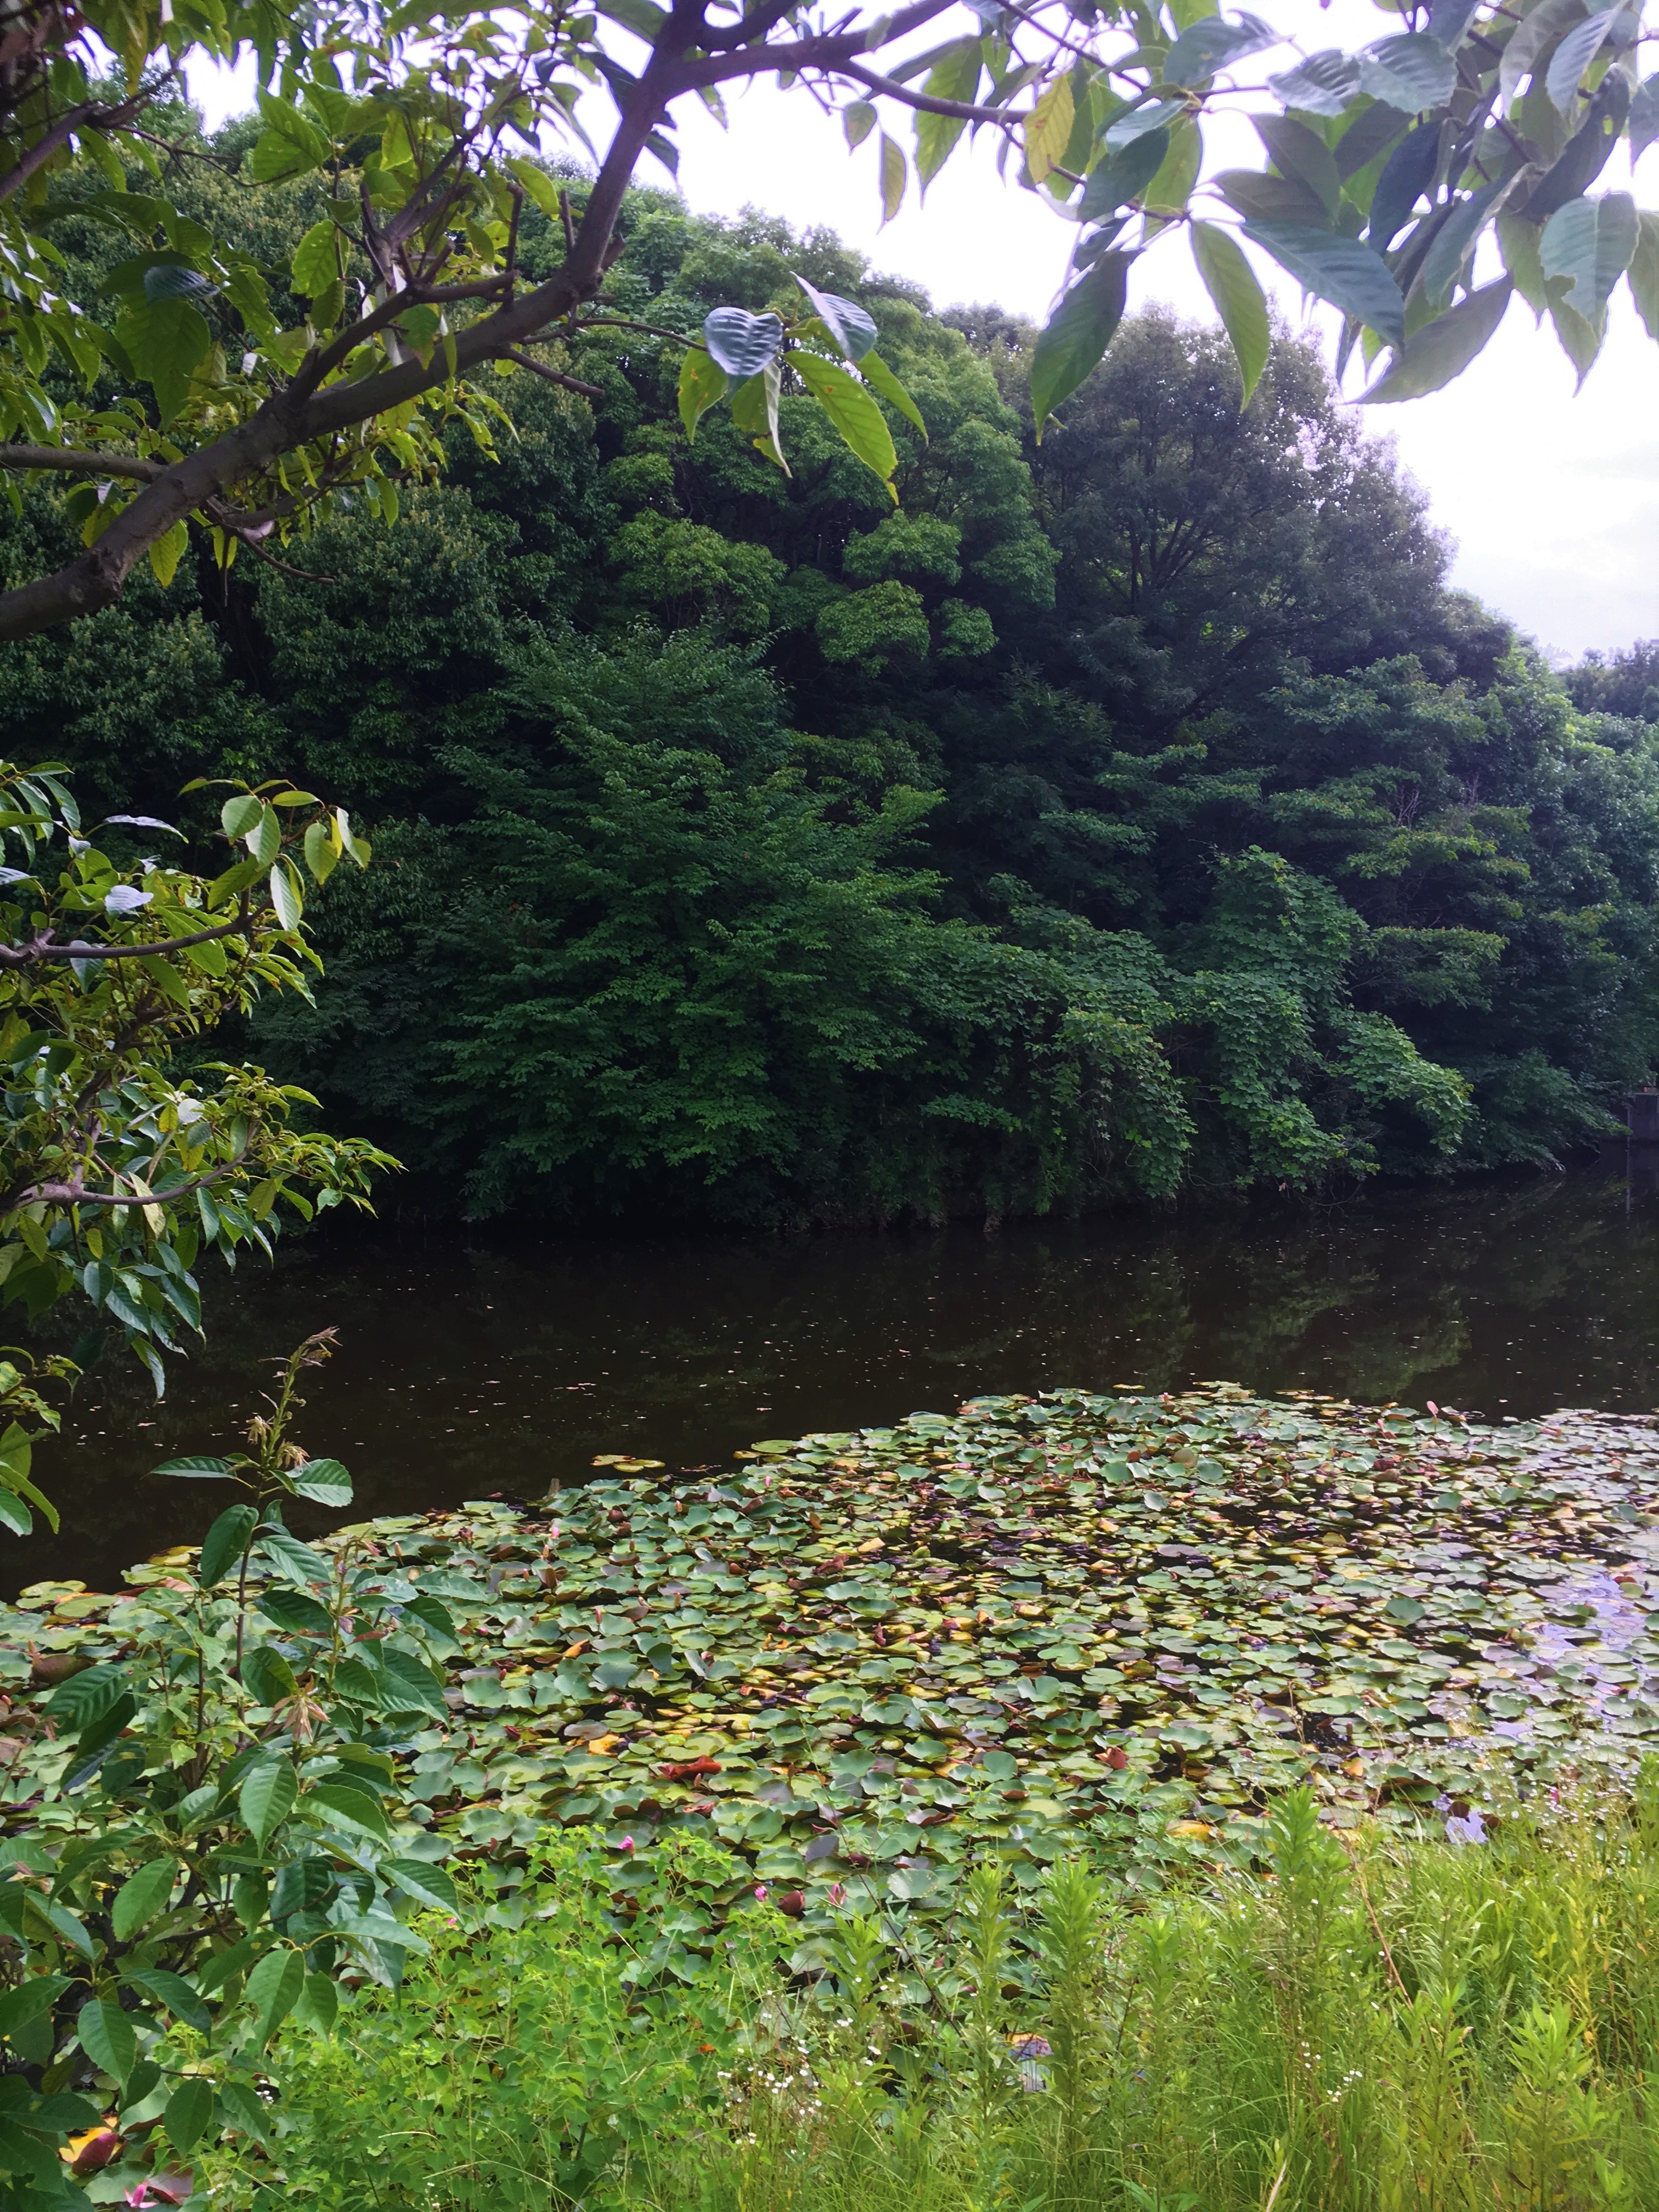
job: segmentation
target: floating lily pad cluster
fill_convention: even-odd
[[[492,1501],[428,1517],[377,1520],[333,1537],[441,1599],[458,1627],[444,1721],[404,1737],[414,1820],[468,1854],[507,1864],[550,1822],[596,1825],[625,1860],[668,1825],[696,1824],[738,1849],[776,1901],[812,1925],[840,1901],[947,1910],[963,1863],[995,1848],[1024,1883],[1083,1843],[1154,1879],[1158,1862],[1249,1851],[1272,1792],[1310,1779],[1337,1819],[1497,1811],[1563,1763],[1618,1769],[1659,1741],[1659,1426],[1580,1412],[1502,1427],[1299,1395],[1267,1400],[1223,1383],[1180,1394],[991,1398],[885,1428],[763,1443],[717,1477],[611,1459],[590,1483],[524,1511]],[[119,1606],[65,1584],[40,1586],[0,1613],[0,1672],[17,1694],[82,1657],[103,1656],[148,1583],[189,1571],[181,1552],[135,1571]],[[34,1818],[51,1759],[37,1739],[15,1749],[3,1816],[11,1829]]]

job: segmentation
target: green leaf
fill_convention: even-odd
[[[332,1619],[326,1607],[316,1599],[302,1592],[288,1589],[271,1589],[262,1591],[256,1602],[258,1610],[279,1627],[297,1633],[327,1635],[332,1631]]]
[[[1299,224],[1321,231],[1330,229],[1323,206],[1308,185],[1299,179],[1249,171],[1227,171],[1218,173],[1212,181],[1228,204],[1249,222]]]
[[[340,279],[340,271],[337,228],[331,216],[317,222],[303,234],[294,252],[291,266],[294,289],[306,296],[315,298]]]
[[[982,67],[983,40],[979,35],[957,40],[939,52],[922,88],[930,97],[971,104],[977,92]],[[967,128],[965,119],[918,111],[915,119],[915,166],[920,190],[924,197],[928,185],[942,167]]]
[[[1547,277],[1566,279],[1565,303],[1587,320],[1599,324],[1615,283],[1629,266],[1638,242],[1637,210],[1631,194],[1612,191],[1595,198],[1583,197],[1569,201],[1554,213],[1545,226],[1540,245],[1540,262]]]
[[[1500,214],[1495,224],[1500,252],[1506,270],[1515,282],[1516,290],[1540,320],[1550,307],[1549,290],[1540,253],[1542,226],[1517,216]]]
[[[420,1661],[407,1652],[386,1648],[378,1656],[382,1711],[397,1715],[422,1711],[440,1721],[448,1721],[448,1711],[440,1685]]]
[[[1100,221],[1142,194],[1162,167],[1170,147],[1170,132],[1165,126],[1139,137],[1120,149],[1108,151],[1089,173],[1078,211],[1079,220],[1085,223]]]
[[[242,1668],[244,1682],[257,1703],[268,1707],[274,1706],[292,1697],[297,1686],[292,1668],[283,1655],[268,1644],[254,1644],[246,1653]]]
[[[1436,122],[1413,128],[1393,150],[1378,179],[1371,200],[1367,232],[1368,243],[1379,253],[1386,252],[1411,218],[1418,200],[1431,192],[1437,170],[1440,131]]]
[[[1582,19],[1584,10],[1581,0],[1540,0],[1508,39],[1499,62],[1499,107],[1506,112],[1511,107],[1522,83],[1554,40]]]
[[[198,1566],[198,1582],[203,1589],[212,1589],[240,1559],[258,1522],[258,1515],[253,1505],[240,1503],[228,1508],[216,1518],[204,1540]]]
[[[203,316],[185,299],[165,296],[131,301],[118,317],[114,334],[140,378],[152,385],[162,422],[173,421],[185,404],[192,375],[211,351],[211,332]]]
[[[1552,299],[1549,309],[1552,322],[1563,349],[1573,364],[1577,374],[1577,388],[1581,390],[1584,380],[1598,356],[1605,335],[1605,320],[1593,321],[1583,315],[1565,299]]]
[[[1618,17],[1627,11],[1623,6],[1602,9],[1566,33],[1550,61],[1546,77],[1547,95],[1558,111],[1565,113],[1575,99],[1583,76],[1601,50]]]
[[[270,894],[279,925],[285,931],[292,931],[299,927],[303,910],[303,893],[299,878],[291,864],[280,859],[272,867],[270,878]]]
[[[1639,315],[1650,337],[1659,341],[1659,214],[1642,210],[1639,215],[1638,240],[1626,275],[1626,280]]]
[[[927,438],[927,428],[916,403],[879,355],[871,350],[860,362],[860,373],[866,383],[907,418],[921,434],[925,442]]]
[[[331,1458],[319,1458],[307,1462],[288,1477],[288,1486],[293,1495],[327,1506],[342,1507],[350,1504],[353,1496],[352,1479],[341,1462]]]
[[[326,1782],[314,1785],[301,1799],[301,1810],[326,1821],[362,1832],[384,1843],[390,1841],[390,1832],[384,1813],[379,1803],[364,1791],[345,1784]]]
[[[71,1985],[69,1978],[59,1973],[30,1978],[0,1995],[0,2035],[9,2039],[50,2010],[53,2004]]]
[[[1361,242],[1304,225],[1255,222],[1245,226],[1244,236],[1261,246],[1311,294],[1343,309],[1394,346],[1403,346],[1405,302],[1394,279],[1380,256]]]
[[[168,1856],[150,1861],[136,1871],[118,1891],[112,1907],[112,1926],[117,1940],[125,1943],[161,1909],[170,1898],[179,1870],[177,1863]]]
[[[1360,90],[1409,114],[1439,107],[1451,98],[1457,82],[1456,58],[1430,33],[1413,33],[1384,39],[1357,58]]]
[[[1045,422],[1097,367],[1121,323],[1126,305],[1128,268],[1134,256],[1129,252],[1114,249],[1108,252],[1065,295],[1037,341],[1031,361],[1030,391],[1037,437],[1040,442]]]
[[[125,2084],[137,2059],[137,2035],[131,2020],[119,2006],[106,2000],[93,1999],[83,2005],[76,2016],[76,2030],[82,2047],[95,2067]]]
[[[650,0],[595,0],[599,13],[618,23],[649,44],[653,45],[668,20],[667,11]]]
[[[282,834],[280,820],[270,805],[261,802],[258,821],[246,836],[246,842],[252,858],[260,867],[266,867],[275,860],[281,848]]]
[[[508,155],[503,165],[522,187],[534,204],[551,221],[560,221],[558,187],[554,179],[535,162],[521,156]]]
[[[699,422],[708,410],[726,397],[729,387],[727,374],[704,348],[690,347],[682,360],[678,395],[679,416],[689,441],[694,439]]]
[[[1025,117],[1022,127],[1026,163],[1033,183],[1042,184],[1064,156],[1073,132],[1075,112],[1074,99],[1070,76],[1060,76],[1052,82]],[[896,200],[888,210],[889,216],[896,209]]]
[[[907,173],[904,153],[892,138],[883,131],[879,143],[879,180],[883,227],[896,215],[903,198]]]
[[[222,2125],[246,2135],[269,2151],[271,2146],[270,2118],[257,2094],[246,2083],[234,2080],[224,2082],[218,2090],[219,2117]]]
[[[1361,404],[1380,404],[1417,398],[1443,388],[1462,373],[1485,346],[1501,321],[1515,288],[1507,276],[1471,295],[1413,333],[1385,374],[1362,396]]]
[[[382,1860],[379,1871],[408,1895],[423,1904],[452,1913],[459,1912],[459,1903],[453,1880],[441,1868],[421,1860],[396,1858]]]
[[[42,1708],[46,1717],[54,1723],[61,1733],[78,1735],[107,1713],[129,1690],[127,1669],[106,1662],[85,1669],[58,1686]]]
[[[268,2043],[276,2027],[291,2011],[304,1986],[306,1973],[303,1954],[298,1949],[284,1948],[268,1952],[254,1966],[246,1983],[246,1995],[255,2008],[258,2022],[258,2038],[261,2045]]]
[[[1280,33],[1255,17],[1245,16],[1233,23],[1212,15],[1201,18],[1184,29],[1164,58],[1162,74],[1164,82],[1195,88],[1207,83],[1219,70],[1279,43]]]
[[[1335,48],[1318,51],[1289,71],[1267,77],[1268,86],[1285,106],[1330,118],[1340,116],[1359,92],[1359,64]]]
[[[1403,1595],[1390,1597],[1383,1609],[1386,1615],[1389,1620],[1412,1625],[1425,1617],[1425,1609],[1419,1601]]]
[[[210,2026],[210,2015],[200,1996],[189,1983],[175,1973],[152,1968],[124,1967],[121,1979],[137,1988],[186,2025],[205,2033]]]
[[[783,325],[776,313],[753,314],[738,307],[717,307],[705,318],[703,330],[708,354],[729,378],[741,383],[758,374],[776,358],[783,337]]]
[[[260,1528],[257,1549],[259,1556],[286,1580],[301,1588],[315,1583],[326,1585],[331,1579],[334,1570],[330,1561],[317,1551],[297,1540],[286,1528],[268,1522]]]
[[[1257,117],[1252,118],[1259,137],[1282,175],[1303,184],[1320,204],[1328,220],[1334,220],[1342,187],[1334,157],[1322,137],[1308,125],[1291,117]]]
[[[453,1620],[447,1610],[435,1597],[422,1592],[404,1607],[405,1616],[421,1622],[438,1640],[459,1648]]]
[[[281,1757],[257,1761],[244,1778],[237,1798],[240,1817],[262,1851],[292,1810],[298,1796],[298,1780],[291,1760]]]
[[[148,558],[153,573],[163,589],[169,586],[176,573],[180,560],[188,545],[188,526],[182,519],[149,546]]]
[[[842,110],[843,130],[848,150],[855,150],[874,128],[878,118],[875,106],[867,100],[859,100],[850,103]]]
[[[1239,368],[1243,389],[1241,406],[1247,406],[1267,363],[1270,347],[1270,318],[1265,295],[1244,253],[1227,230],[1211,223],[1194,220],[1190,226],[1194,258],[1203,283],[1229,336]]]
[[[293,2017],[296,2023],[323,2033],[331,2033],[337,2017],[339,2000],[337,1987],[331,1975],[319,1972],[307,1973],[302,1990],[294,2008]]]
[[[787,475],[789,471],[781,450],[778,414],[781,374],[781,362],[774,361],[757,374],[739,384],[732,393],[731,408],[734,425],[750,436],[757,447]]]
[[[331,140],[292,104],[261,89],[257,95],[264,128],[248,156],[248,171],[258,183],[267,184],[286,181],[308,173],[329,160],[332,150]]]
[[[181,1479],[208,1480],[226,1480],[231,1475],[231,1463],[224,1459],[207,1457],[186,1457],[161,1463],[151,1470],[152,1474]]]
[[[1632,166],[1650,145],[1659,139],[1659,73],[1644,81],[1632,95],[1628,118],[1629,155]]]
[[[1438,228],[1422,264],[1421,278],[1424,292],[1430,304],[1437,308],[1443,306],[1476,243],[1494,203],[1509,187],[1502,181],[1484,189],[1460,203]]]
[[[851,452],[884,482],[890,482],[897,462],[890,429],[871,389],[842,367],[800,349],[791,356],[791,366],[811,391]]]
[[[810,301],[818,318],[844,356],[856,364],[874,347],[878,334],[875,322],[864,308],[842,296],[820,291],[797,273],[795,281]]]
[[[179,2156],[188,2156],[203,2136],[213,2118],[216,2107],[216,2094],[212,2081],[203,2075],[190,2075],[184,2078],[168,2098],[162,2119],[167,2139]]]
[[[239,842],[255,828],[261,817],[262,807],[260,800],[252,793],[239,793],[224,802],[221,812],[222,827],[226,836],[233,842]]]
[[[303,842],[303,850],[306,865],[319,886],[325,883],[337,864],[339,857],[325,823],[315,820],[307,827]]]

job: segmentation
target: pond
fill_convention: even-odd
[[[63,1535],[9,1551],[7,1589],[40,1577],[77,1577],[97,1589],[161,1546],[196,1539],[226,1498],[218,1488],[154,1480],[147,1470],[170,1455],[222,1450],[252,1410],[271,1362],[321,1326],[339,1330],[337,1356],[313,1381],[300,1435],[312,1451],[343,1459],[357,1481],[357,1512],[404,1513],[496,1493],[526,1498],[587,1474],[597,1454],[632,1452],[678,1466],[709,1464],[754,1440],[889,1422],[918,1408],[949,1412],[970,1396],[1059,1387],[1174,1389],[1200,1379],[1458,1407],[1500,1421],[1571,1405],[1645,1412],[1659,1404],[1659,1191],[1651,1166],[1629,1172],[1623,1149],[1583,1168],[1387,1189],[1337,1206],[1270,1200],[979,1230],[655,1239],[352,1226],[287,1243],[276,1263],[206,1269],[208,1343],[173,1369],[164,1402],[116,1351],[86,1379],[61,1439],[40,1452],[39,1475],[65,1512]]]

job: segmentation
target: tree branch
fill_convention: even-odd
[[[1012,110],[949,100],[919,91],[854,61],[840,64],[836,73],[850,77],[880,94],[895,99],[915,110],[969,121],[987,122],[1011,129],[1022,121],[1030,110]]]
[[[16,164],[0,176],[0,204],[11,197],[69,143],[77,131],[87,125],[105,129],[119,128],[138,112],[150,95],[147,92],[120,106],[112,108],[95,102],[86,102],[68,110],[55,125],[23,152]]]
[[[167,465],[162,462],[76,448],[13,444],[0,445],[0,469],[22,471],[43,470],[84,475],[128,478],[148,483],[161,475]]]
[[[234,1170],[240,1162],[227,1163],[182,1183],[143,1194],[104,1194],[88,1190],[76,1182],[40,1183],[1,1202],[8,1213],[33,1203],[90,1205],[129,1207],[169,1203],[220,1180]]]
[[[554,385],[596,403],[602,402],[605,396],[602,388],[585,382],[554,369],[517,348],[509,348],[503,356]]]
[[[568,259],[544,281],[456,333],[451,363],[437,348],[426,362],[409,356],[371,374],[322,384],[344,338],[355,345],[398,313],[392,301],[336,340],[283,391],[271,394],[246,422],[159,471],[85,553],[55,572],[0,594],[0,640],[22,638],[118,601],[131,569],[177,522],[203,510],[237,483],[257,477],[282,455],[343,432],[441,387],[457,375],[538,337],[595,295],[622,246],[615,228],[633,172],[671,101],[684,94],[728,79],[770,72],[842,70],[870,52],[866,32],[853,31],[750,48],[732,56],[706,53],[702,0],[677,0],[643,73],[624,96],[619,124],[587,196]],[[953,0],[914,0],[888,21],[881,43],[887,46],[946,12]],[[900,88],[897,94],[913,106],[927,98]]]
[[[38,938],[21,946],[0,945],[0,968],[22,968],[46,960],[104,960],[141,957],[166,953],[245,933],[251,923],[251,913],[245,903],[237,919],[224,926],[180,937],[125,945],[96,945],[76,940],[59,945]]]

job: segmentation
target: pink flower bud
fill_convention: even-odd
[[[754,1894],[757,1899],[760,1901],[764,1901],[769,1894],[766,1884],[759,1884],[755,1887]]]
[[[625,1834],[622,1839],[620,1848],[625,1852],[632,1852],[635,1848],[635,1841],[631,1834]]]

